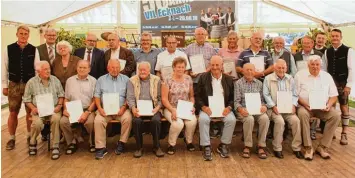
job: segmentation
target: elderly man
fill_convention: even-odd
[[[315,44],[314,49],[322,53],[323,54],[324,54],[326,49],[328,49],[325,46],[325,45],[327,41],[327,37],[325,33],[324,32],[320,32],[316,34],[316,46]]]
[[[139,73],[131,78],[127,88],[127,102],[129,107],[132,111],[134,117],[133,122],[133,130],[135,135],[137,150],[134,154],[134,158],[140,158],[143,154],[143,128],[144,120],[150,120],[150,130],[153,137],[153,151],[157,157],[163,157],[164,153],[160,147],[159,139],[161,127],[161,115],[160,110],[162,106],[161,97],[161,85],[160,78],[150,73],[150,67],[151,69],[150,62],[144,61],[138,64],[138,69]],[[147,100],[153,104],[152,116],[148,116],[142,115],[145,113],[140,113],[137,102],[140,100]]]
[[[145,61],[149,62],[151,67],[150,72],[151,74],[155,74],[154,66],[155,68],[157,60],[158,53],[159,55],[159,50],[156,49],[151,47],[152,41],[152,35],[149,33],[144,32],[144,33],[141,34],[141,49],[137,50],[139,51],[134,52],[134,58],[136,63],[139,63]]]
[[[287,121],[292,130],[292,134],[293,138],[292,143],[292,149],[297,158],[303,159],[303,155],[301,151],[302,138],[301,137],[301,130],[300,123],[299,119],[295,113],[298,105],[298,98],[293,77],[287,74],[286,75],[287,67],[287,63],[282,59],[278,59],[274,65],[275,72],[267,76],[264,81],[263,88],[263,95],[265,99],[268,108],[268,115],[270,119],[274,121],[275,125],[273,130],[274,134],[274,139],[272,143],[273,145],[274,155],[278,158],[283,159],[282,148],[283,134],[285,126],[285,121]],[[292,106],[292,113],[281,113],[277,101],[278,94],[279,90],[281,92],[285,92],[289,91],[289,95],[292,95],[292,103],[288,103]]]
[[[109,73],[100,77],[97,82],[95,90],[94,97],[97,109],[96,116],[94,121],[95,139],[96,155],[96,159],[101,159],[107,154],[106,143],[106,128],[109,121],[113,119],[115,120],[119,120],[121,124],[121,136],[120,140],[117,144],[117,148],[115,150],[115,154],[119,155],[124,152],[124,146],[128,139],[130,133],[132,121],[132,116],[130,111],[127,107],[126,100],[126,93],[127,85],[129,78],[125,75],[119,73],[120,69],[120,62],[115,59],[110,59],[108,63],[107,69]],[[104,108],[102,106],[103,102],[103,96],[109,93],[119,93],[119,108],[117,108],[117,115],[106,115]]]
[[[256,69],[254,77],[258,79],[263,80],[265,76],[273,72],[273,61],[268,51],[260,49],[262,48],[263,38],[260,32],[254,32],[250,40],[251,40],[251,44],[250,48],[245,50],[239,55],[239,59],[236,65],[237,72],[242,74],[243,72],[243,65],[247,63],[251,63],[254,64]]]
[[[17,38],[17,42],[13,43],[9,45],[5,49],[3,54],[2,73],[2,79],[3,95],[8,97],[10,114],[8,120],[8,128],[10,136],[10,140],[6,143],[6,150],[10,150],[14,149],[15,145],[15,135],[18,123],[18,114],[21,108],[22,102],[22,97],[24,93],[26,82],[35,76],[35,66],[36,62],[40,61],[39,56],[38,50],[32,45],[28,43],[29,34],[30,32],[28,26],[18,26],[16,34]],[[27,134],[27,142],[29,143],[31,132],[30,109],[25,105],[26,112]]]
[[[218,147],[217,151],[222,158],[229,158],[229,150],[228,145],[231,144],[232,137],[236,121],[236,119],[233,113],[233,98],[234,86],[232,77],[222,73],[223,65],[223,59],[219,56],[213,56],[211,59],[211,71],[206,73],[202,74],[200,80],[198,84],[198,90],[196,102],[198,102],[200,107],[199,110],[201,110],[199,116],[200,140],[200,144],[204,149],[203,156],[205,160],[210,161],[212,160],[212,151],[210,141],[209,131],[212,112],[210,107],[209,98],[210,96],[217,97],[223,97],[224,101],[224,108],[221,119],[224,123],[224,127],[221,139],[221,142]]]
[[[91,153],[95,152],[95,146],[93,142],[94,120],[95,116],[94,112],[96,108],[93,98],[96,83],[96,79],[89,75],[90,68],[90,64],[88,60],[79,60],[77,67],[77,74],[69,78],[66,83],[65,90],[65,94],[63,115],[60,121],[60,127],[63,132],[66,141],[68,146],[66,150],[66,154],[73,154],[77,149],[77,144],[72,131],[71,124],[69,120],[70,115],[69,114],[66,105],[67,102],[79,100],[82,104],[84,111],[78,119],[78,123],[83,124],[86,129],[90,135],[89,142],[90,146],[89,150]]]
[[[91,33],[87,33],[85,41],[86,47],[79,48],[74,51],[74,55],[79,57],[84,60],[88,61],[90,65],[90,71],[89,75],[97,79],[101,76],[105,74],[105,67],[104,52],[96,47],[97,39],[96,35]]]
[[[29,155],[37,155],[37,137],[40,133],[44,126],[43,121],[48,120],[50,121],[51,129],[53,136],[53,140],[52,147],[53,149],[51,158],[54,160],[58,159],[60,155],[59,150],[60,129],[59,128],[62,112],[61,110],[63,105],[64,93],[62,86],[59,80],[54,76],[50,75],[50,64],[46,61],[39,61],[36,67],[38,74],[34,77],[30,79],[26,85],[25,92],[23,97],[23,101],[27,107],[31,109],[32,120],[31,131],[31,138],[29,146]],[[53,104],[55,107],[52,115],[42,117],[38,116],[44,111],[40,111],[37,106],[39,103],[44,104]],[[47,101],[37,99],[45,98],[45,94],[49,95],[53,99],[53,103],[42,103]]]
[[[248,63],[243,66],[243,77],[236,82],[234,97],[235,99],[234,103],[237,114],[237,118],[243,123],[243,130],[244,144],[245,146],[243,150],[242,157],[246,158],[250,158],[251,150],[253,145],[252,134],[254,126],[254,119],[256,119],[259,125],[257,139],[258,137],[257,152],[259,159],[267,159],[266,146],[266,135],[269,127],[270,121],[266,113],[267,109],[262,92],[263,85],[261,81],[257,80],[254,76],[255,76],[255,69],[254,64]],[[248,93],[259,93],[260,95],[262,105],[260,109],[261,114],[257,115],[250,115],[246,107],[246,101],[245,94]]]
[[[305,154],[305,160],[313,160],[313,154],[312,141],[310,137],[310,118],[316,117],[326,122],[324,132],[316,151],[323,159],[329,159],[330,155],[328,152],[328,148],[331,146],[332,138],[340,120],[340,114],[338,114],[332,106],[334,105],[337,100],[338,92],[335,84],[330,74],[321,70],[321,64],[322,62],[320,56],[314,55],[309,57],[308,62],[308,66],[309,70],[304,70],[297,73],[295,77],[296,87],[299,97],[298,102],[300,105],[297,111],[298,116],[301,122],[303,142],[306,151]],[[324,109],[312,109],[310,98],[315,93],[319,93],[323,92],[322,98],[317,99],[318,102],[324,102]]]
[[[307,69],[307,61],[310,56],[315,55],[322,57],[323,54],[320,52],[316,50],[313,50],[314,44],[314,42],[312,38],[308,36],[304,36],[301,40],[302,46],[302,51],[298,52],[294,55],[295,60],[298,71],[305,69]]]
[[[164,79],[164,76],[169,75],[171,74],[165,73],[164,73],[166,68],[167,69],[171,71],[169,72],[172,72],[172,64],[174,59],[179,56],[185,58],[187,63],[186,70],[192,69],[191,68],[190,65],[188,61],[187,55],[183,52],[180,51],[176,49],[177,47],[177,38],[176,40],[175,36],[168,36],[166,40],[166,42],[167,50],[164,51],[160,53],[157,57],[157,62],[155,67],[156,75],[163,79]],[[185,72],[188,73],[187,71]]]
[[[288,71],[287,69],[286,73],[292,75],[290,76],[294,76],[297,72],[297,70],[295,60],[292,54],[286,49],[285,48],[285,41],[283,37],[279,36],[274,38],[273,37],[273,42],[274,50],[271,54],[274,64],[278,59],[282,59],[285,60]]]
[[[343,145],[348,145],[347,136],[347,130],[349,122],[350,117],[349,110],[348,98],[350,94],[353,85],[354,71],[352,70],[355,57],[354,49],[346,46],[341,42],[342,38],[342,34],[341,30],[337,29],[333,29],[331,32],[331,38],[332,46],[325,51],[323,58],[325,65],[326,71],[332,76],[339,93],[338,99],[342,115],[341,117],[342,121],[342,130],[340,144]]]
[[[55,44],[57,37],[57,33],[55,29],[51,28],[47,28],[45,31],[44,37],[46,40],[47,41],[43,44],[37,47],[37,48],[39,52],[40,60],[45,60],[51,64],[53,64],[52,63],[57,55],[55,47],[56,46]]]
[[[136,70],[136,64],[134,60],[134,56],[132,52],[129,50],[125,48],[120,46],[120,42],[119,37],[117,34],[111,33],[113,34],[108,35],[107,40],[108,38],[108,44],[110,49],[106,51],[104,55],[105,61],[105,68],[107,68],[108,62],[111,59],[115,59],[119,61],[121,66],[120,73],[127,76],[128,77],[130,77],[132,73]]]

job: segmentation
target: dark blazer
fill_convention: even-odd
[[[206,72],[201,75],[198,83],[198,87],[196,97],[195,99],[198,107],[200,107],[196,109],[200,110],[204,106],[209,106],[208,100],[208,96],[213,96],[212,79],[211,72]],[[221,81],[224,92],[224,96],[225,108],[229,106],[233,109],[234,107],[234,89],[233,78],[230,76],[223,74],[222,75],[222,81]]]
[[[77,64],[79,60],[83,60],[82,59],[76,56],[70,55],[69,61],[67,66],[65,69],[63,66],[62,60],[62,56],[58,55],[53,62],[52,67],[52,75],[53,75],[58,78],[62,85],[63,89],[65,89],[65,87],[67,79],[71,77],[72,76],[77,74]]]
[[[303,60],[302,51],[298,52],[294,55],[295,62],[300,61],[302,61]],[[312,50],[314,51],[314,54],[312,55],[317,55],[321,57],[323,56],[323,53],[320,52],[316,50]]]
[[[106,72],[104,56],[104,52],[101,50],[97,48],[93,48],[91,60],[91,70],[89,74],[90,75],[97,79],[101,76],[105,74]],[[85,59],[84,59],[86,47],[82,47],[75,50],[74,55],[79,57],[82,59],[87,60]]]
[[[37,47],[39,54],[40,59],[41,61],[45,60],[46,61],[50,63],[48,64],[51,64],[50,61],[48,53],[48,49],[47,48],[46,43],[43,44]],[[55,57],[59,56],[59,55],[56,51],[55,49]]]
[[[133,53],[129,50],[125,48],[121,47],[120,46],[119,59],[121,59],[126,60],[126,64],[125,67],[120,73],[125,75],[129,77],[130,77],[132,73],[136,70],[136,62],[135,62]],[[107,70],[107,66],[109,59],[110,61],[111,55],[111,49],[110,49],[105,52],[105,65],[106,73],[108,72]]]

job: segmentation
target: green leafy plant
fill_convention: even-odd
[[[60,29],[57,33],[57,38],[56,42],[59,42],[63,40],[68,41],[73,47],[73,51],[76,51],[74,50],[82,47],[85,47],[85,42],[84,44],[85,38],[82,36],[77,36],[74,32],[66,31],[62,28],[60,28]]]
[[[192,38],[185,40],[185,47],[186,47],[191,44],[195,42],[196,42],[196,40],[194,36],[193,38]],[[206,42],[213,43],[219,43],[220,45],[221,39],[207,39]]]

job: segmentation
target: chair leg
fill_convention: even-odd
[[[49,126],[49,130],[47,138],[48,136],[48,151],[50,151],[51,135],[50,137],[51,133],[51,129]]]

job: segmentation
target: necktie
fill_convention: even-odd
[[[87,59],[91,65],[91,50],[89,49],[87,50],[88,56],[87,54]]]
[[[51,65],[52,64],[54,59],[54,55],[53,48],[52,46],[49,46],[49,56],[48,54]]]

